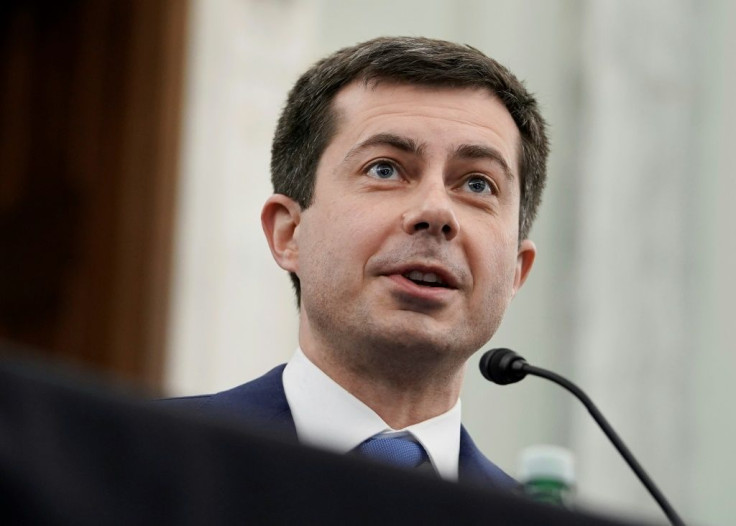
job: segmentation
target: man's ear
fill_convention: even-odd
[[[536,255],[536,247],[532,241],[528,239],[524,239],[519,245],[515,275],[513,293],[516,294],[526,280],[527,277],[533,265]]]
[[[296,273],[298,269],[298,246],[296,235],[301,218],[301,207],[297,202],[282,194],[274,194],[265,202],[261,215],[261,221],[263,230],[273,257],[276,262],[282,269]]]

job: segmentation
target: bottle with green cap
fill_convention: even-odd
[[[574,458],[571,452],[565,448],[549,445],[534,445],[524,449],[520,455],[520,462],[519,479],[526,494],[534,500],[562,506],[568,508],[572,507],[575,488]]]

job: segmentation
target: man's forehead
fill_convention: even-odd
[[[427,111],[441,117],[443,109],[452,111],[453,105],[447,103],[448,98],[454,102],[457,110],[469,115],[469,123],[481,128],[480,122],[490,127],[484,130],[486,139],[490,136],[507,139],[507,149],[483,140],[483,134],[470,134],[459,142],[445,147],[447,151],[460,152],[464,157],[475,156],[495,157],[497,153],[508,171],[518,173],[518,160],[520,156],[520,134],[517,125],[501,100],[488,88],[481,86],[440,86],[390,81],[384,80],[379,82],[358,80],[348,84],[339,91],[331,103],[334,122],[333,140],[339,135],[347,133],[351,138],[349,148],[353,151],[363,145],[381,144],[392,145],[403,150],[417,150],[419,154],[426,146],[426,142],[418,138],[409,129],[413,121],[411,110],[403,113],[404,104],[410,105],[418,99],[422,100]],[[477,113],[470,113],[467,105],[471,100],[476,102]],[[365,123],[372,120],[377,126]],[[418,128],[420,134],[424,129]]]
[[[366,79],[360,78],[348,83],[339,89],[333,99],[332,106],[333,111],[342,112],[348,110],[365,98],[380,92],[385,92],[413,91],[430,95],[434,94],[439,98],[454,93],[460,94],[475,93],[482,94],[488,97],[489,103],[495,102],[505,106],[496,93],[486,86],[480,85],[471,85],[457,86],[441,84],[407,82],[398,80],[379,78]]]

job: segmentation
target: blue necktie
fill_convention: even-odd
[[[416,468],[429,461],[428,456],[422,445],[404,436],[399,437],[389,437],[385,438],[377,437],[368,438],[353,450],[359,455],[380,462],[398,467],[409,469]]]

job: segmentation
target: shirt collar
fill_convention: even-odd
[[[299,439],[302,443],[331,450],[343,454],[353,449],[369,437],[380,433],[409,432],[426,450],[435,468],[444,479],[457,480],[460,439],[461,411],[460,399],[448,412],[397,431],[390,428],[378,414],[338,384],[308,359],[300,348],[296,352],[288,363],[283,374],[284,389],[292,414]]]

